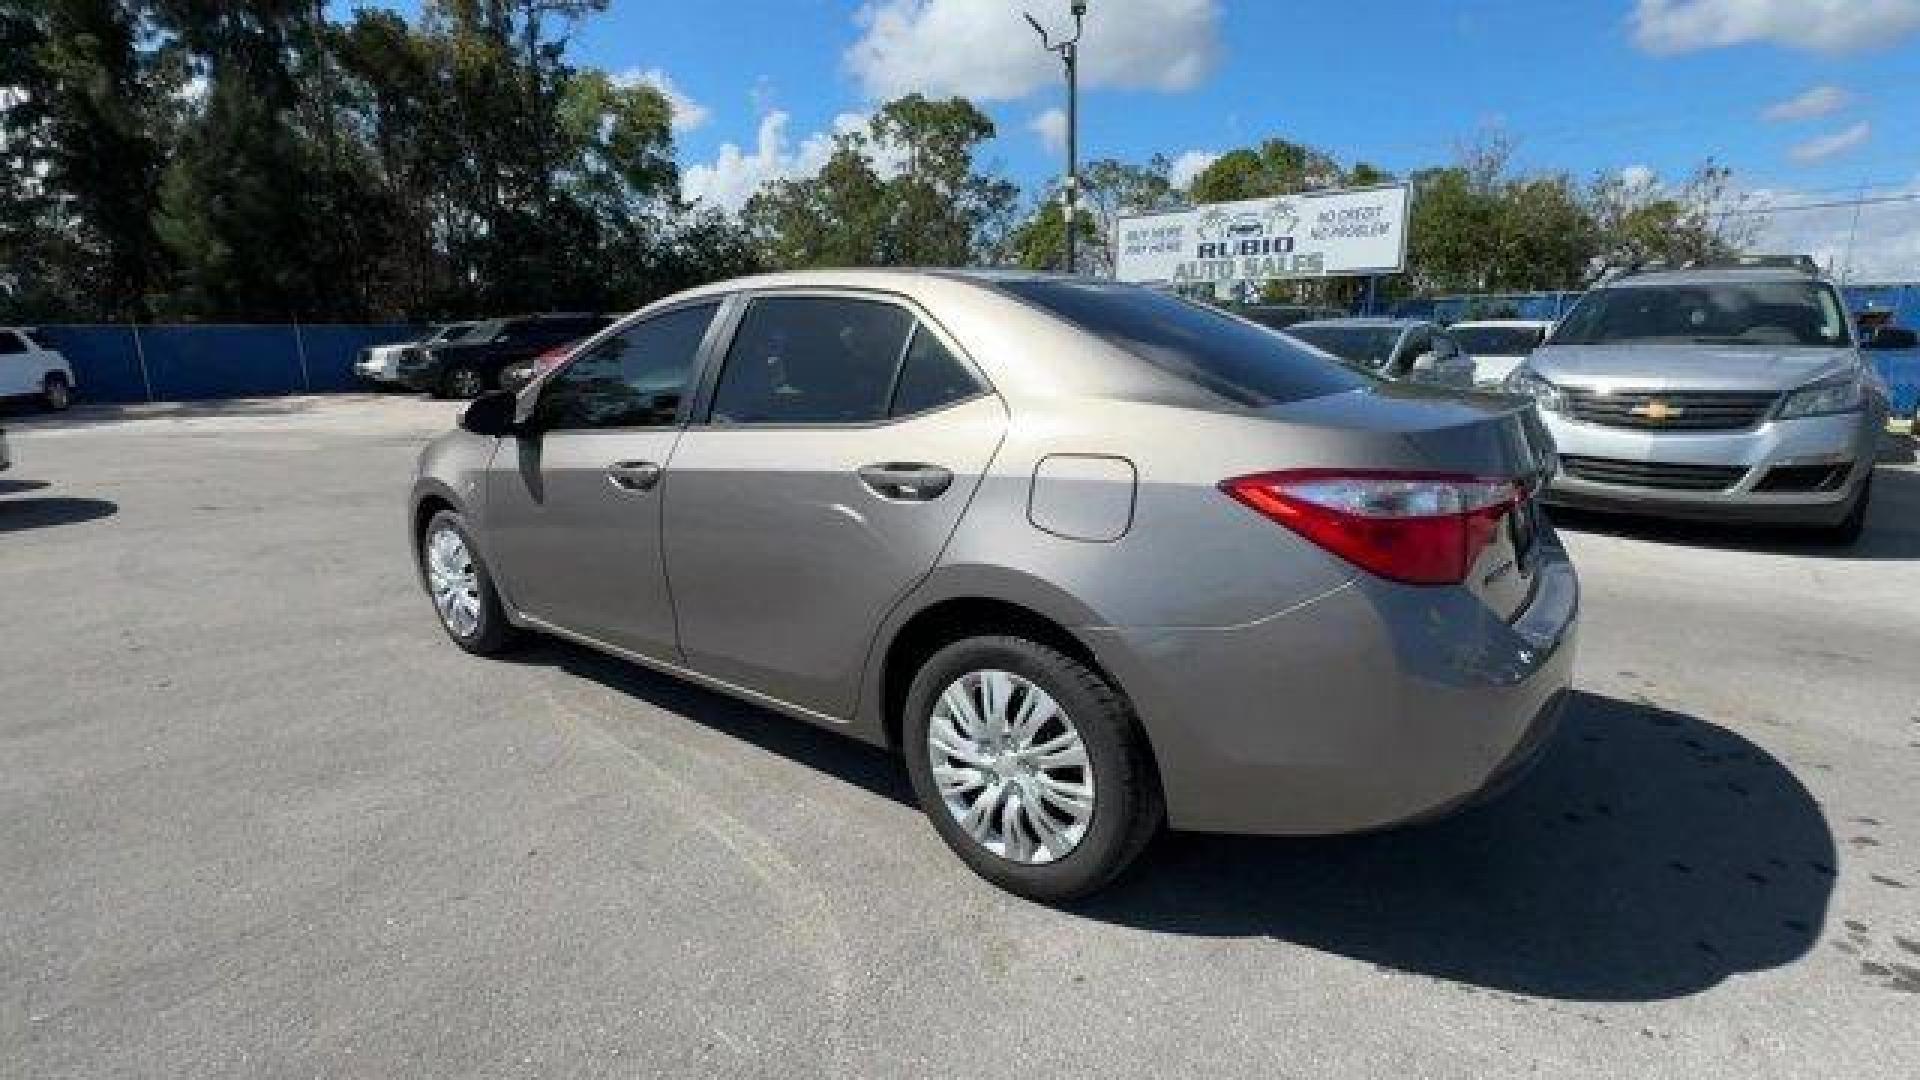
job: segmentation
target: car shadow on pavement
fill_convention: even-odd
[[[1471,987],[1567,1000],[1625,1001],[1673,998],[1706,989],[1735,974],[1782,966],[1808,952],[1822,926],[1836,870],[1834,841],[1819,806],[1783,763],[1729,729],[1651,705],[1577,693],[1550,754],[1522,784],[1503,798],[1436,823],[1362,837],[1315,841],[1170,835],[1123,881],[1076,908],[1089,917],[1159,932],[1217,937],[1268,937]]]
[[[1875,472],[1873,496],[1864,535],[1852,546],[1827,543],[1804,531],[1786,527],[1713,522],[1693,522],[1627,514],[1606,513],[1561,506],[1550,507],[1549,515],[1556,526],[1564,531],[1585,532],[1679,545],[1762,552],[1801,557],[1849,560],[1920,560],[1920,470],[1883,467]]]
[[[550,666],[632,696],[695,723],[832,776],[872,793],[917,808],[911,786],[896,755],[852,738],[590,649],[552,638],[541,638],[533,645],[503,657],[516,662]]]
[[[27,491],[39,490],[50,486],[50,482],[42,480],[12,480],[0,479],[0,496],[5,496]]]
[[[78,523],[110,516],[118,512],[118,504],[111,501],[91,498],[32,497],[0,500],[0,534]]]

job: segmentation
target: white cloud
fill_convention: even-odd
[[[1029,130],[1039,136],[1046,149],[1051,153],[1058,154],[1064,152],[1067,139],[1067,118],[1064,110],[1056,107],[1048,109],[1033,116],[1028,123]]]
[[[1201,150],[1188,150],[1175,158],[1170,169],[1169,178],[1173,187],[1182,190],[1188,189],[1197,177],[1222,156],[1218,153]]]
[[[630,69],[615,77],[615,82],[622,85],[645,84],[653,87],[666,97],[672,109],[672,127],[677,131],[691,131],[704,125],[711,118],[711,110],[698,102],[681,90],[664,70],[657,67],[643,70],[636,68]]]
[[[750,151],[730,142],[723,144],[712,161],[693,164],[682,170],[682,196],[689,201],[700,201],[731,212],[738,211],[761,186],[775,180],[813,176],[830,160],[838,134],[867,133],[870,115],[848,111],[837,115],[829,128],[811,133],[794,146],[789,134],[790,114],[779,109],[765,114],[758,125],[754,146]],[[865,154],[872,167],[883,177],[897,175],[905,165],[905,150],[887,144],[868,141]]]
[[[1652,168],[1642,164],[1628,166],[1620,170],[1619,175],[1622,184],[1630,193],[1652,192],[1659,184],[1658,173]]]
[[[1915,196],[1915,200],[1886,202],[1860,207],[1856,229],[1855,209],[1833,195],[1781,189],[1759,189],[1748,193],[1746,204],[1759,209],[1763,223],[1750,249],[1769,254],[1808,254],[1825,267],[1852,280],[1911,280],[1914,266],[1920,265],[1920,176],[1901,188],[1869,192],[1869,198]],[[1787,208],[1817,205],[1814,209],[1795,210]]]
[[[870,0],[855,17],[864,32],[842,59],[869,96],[879,101],[916,90],[933,95],[964,95],[976,101],[1015,100],[1046,86],[1058,85],[1063,77],[1058,56],[1045,50],[1020,15],[1028,7],[1053,13],[1041,22],[1054,32],[1070,28],[1060,5],[1037,4],[1030,0]],[[1125,3],[1094,4],[1085,23],[1081,72],[1082,86],[1143,88],[1170,91],[1190,89],[1212,70],[1219,53],[1219,0],[1129,0]]]
[[[1871,137],[1871,124],[1866,121],[1861,121],[1840,131],[1800,143],[1791,148],[1788,155],[1797,162],[1812,163],[1823,161],[1856,148],[1865,143]]]
[[[1638,0],[1632,19],[1636,42],[1649,53],[1668,54],[1760,42],[1786,47],[1836,53],[1889,45],[1920,28],[1920,0]]]
[[[1820,85],[1770,106],[1762,114],[1763,119],[1773,122],[1799,121],[1826,116],[1838,111],[1851,104],[1853,97],[1849,91],[1832,85]]]

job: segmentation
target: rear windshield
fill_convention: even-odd
[[[1374,369],[1382,368],[1391,360],[1394,349],[1402,334],[1401,328],[1393,326],[1294,326],[1289,333],[1352,364]]]
[[[1544,337],[1544,329],[1539,327],[1464,326],[1455,325],[1449,332],[1464,353],[1471,355],[1498,356],[1523,356],[1530,353],[1540,345]]]
[[[1366,380],[1275,333],[1178,297],[1134,286],[1094,281],[1016,280],[997,283],[1000,288],[1161,369],[1238,404],[1260,407],[1347,391],[1367,385]]]
[[[38,348],[44,350],[55,350],[54,346],[44,332],[39,330],[21,331],[27,339]]]
[[[1710,345],[1836,348],[1851,344],[1844,310],[1830,285],[1809,281],[1762,281],[1612,287],[1588,293],[1557,328],[1551,342],[1557,345],[1595,345],[1630,341]]]
[[[447,342],[459,340],[465,337],[475,329],[474,324],[454,324],[441,327],[429,340],[436,342]]]

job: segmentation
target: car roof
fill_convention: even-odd
[[[1462,320],[1451,324],[1450,329],[1468,328],[1546,328],[1554,325],[1553,320],[1533,319],[1477,319],[1475,320]]]
[[[1767,266],[1725,266],[1643,271],[1628,274],[1600,283],[1596,289],[1653,287],[1684,285],[1765,282],[1810,282],[1827,283],[1827,278],[1793,269]]]

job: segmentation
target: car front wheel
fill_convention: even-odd
[[[1143,738],[1126,699],[1098,671],[1048,645],[1017,636],[965,638],[938,651],[921,667],[908,693],[903,734],[909,771],[918,800],[946,844],[978,874],[1011,892],[1046,903],[1070,900],[1095,891],[1125,871],[1156,834],[1164,818],[1160,793]]]
[[[420,559],[427,586],[443,629],[460,648],[480,656],[502,652],[517,642],[519,631],[508,622],[488,570],[477,553],[459,513],[444,510],[434,515],[420,538]]]
[[[476,398],[486,390],[486,380],[479,370],[462,364],[449,370],[443,380],[442,387],[443,396],[465,400]]]
[[[48,410],[57,412],[66,410],[72,405],[72,391],[68,380],[63,374],[55,373],[46,376],[43,383],[42,396],[43,403]]]

